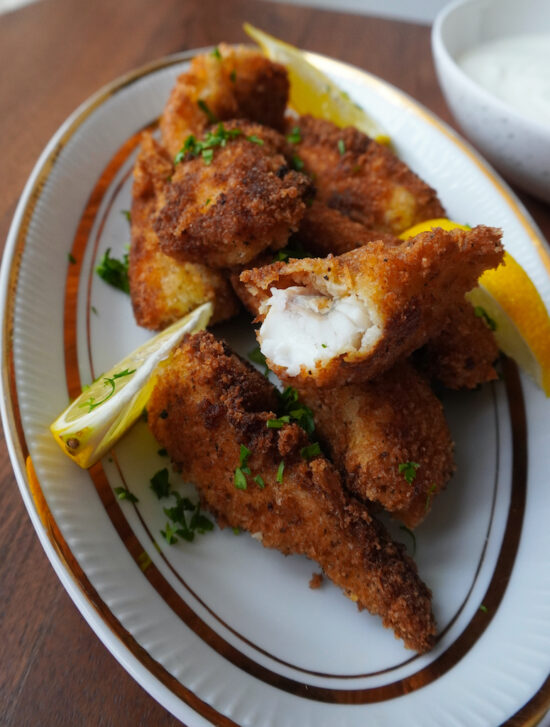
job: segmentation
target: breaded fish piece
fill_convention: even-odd
[[[403,546],[393,542],[380,522],[371,516],[367,508],[345,495],[339,475],[331,463],[321,455],[306,460],[302,449],[310,444],[305,431],[296,424],[285,424],[280,428],[268,428],[266,423],[276,417],[278,399],[275,388],[260,374],[233,354],[210,334],[203,332],[186,338],[159,376],[148,405],[148,423],[154,435],[186,478],[197,486],[203,506],[213,513],[221,527],[237,527],[248,531],[266,547],[275,548],[285,554],[303,554],[319,563],[328,577],[359,607],[379,616],[409,648],[422,652],[429,650],[434,643],[435,625],[431,610],[431,593],[418,576],[415,564],[404,552]]]
[[[415,355],[415,362],[431,377],[450,389],[472,389],[483,383],[498,379],[494,365],[499,355],[498,345],[491,331],[483,319],[476,316],[474,309],[468,301],[464,300],[449,311],[449,323],[421,349]]]
[[[472,388],[497,378],[494,363],[498,356],[498,348],[492,332],[484,322],[476,316],[472,307],[467,301],[461,301],[449,312],[448,323],[418,353],[415,360],[430,377],[437,380],[446,387],[451,389]],[[304,248],[320,258],[330,254],[339,255],[382,238],[388,246],[402,245],[402,240],[390,234],[383,234],[369,229],[320,202],[316,201],[307,209],[295,238]],[[237,287],[232,275],[233,287],[245,305],[257,315],[258,311],[254,310],[251,296]]]
[[[295,151],[304,164],[304,171],[313,177],[317,191],[317,199],[369,228],[397,235],[416,224],[429,219],[445,217],[445,212],[434,190],[409,169],[391,150],[375,141],[353,127],[341,128],[326,120],[303,116],[297,121],[289,121],[290,126],[299,128],[301,141],[296,144]]]
[[[300,400],[312,410],[316,431],[324,449],[338,469],[348,491],[362,500],[377,503],[410,528],[416,527],[428,513],[434,497],[445,485],[454,471],[453,444],[441,403],[432,391],[427,381],[408,362],[402,361],[373,381],[327,389],[307,387],[299,390]]]
[[[211,143],[207,157],[191,143],[190,150],[176,166],[169,185],[165,186],[154,227],[159,237],[162,251],[181,261],[207,264],[212,267],[221,268],[244,265],[268,248],[275,250],[286,245],[290,234],[296,230],[306,208],[304,198],[311,193],[311,183],[308,177],[298,172],[290,170],[282,153],[286,145],[284,138],[273,129],[243,121],[231,121],[226,124],[211,127],[205,143]]]
[[[397,237],[389,233],[384,233],[374,229],[369,229],[362,224],[351,219],[338,210],[328,207],[325,203],[315,200],[309,205],[300,223],[299,228],[294,237],[303,247],[303,248],[317,257],[325,257],[331,254],[340,255],[370,243],[381,240],[390,245],[398,245],[403,242]]]
[[[176,155],[189,133],[200,137],[213,120],[224,121],[237,118],[247,119],[282,131],[284,127],[284,114],[288,97],[289,85],[286,68],[265,58],[261,53],[242,46],[230,46],[223,43],[217,47],[217,51],[199,55],[192,60],[189,70],[179,76],[169,98],[160,120],[163,143],[172,157]]]
[[[227,319],[238,313],[239,304],[227,279],[218,271],[210,269],[203,265],[179,262],[163,253],[153,226],[159,192],[173,171],[172,163],[166,152],[148,132],[143,136],[141,148],[134,167],[134,180],[132,192],[131,225],[131,241],[129,257],[129,279],[131,300],[135,317],[138,324],[152,330],[161,330],[185,315],[200,304],[211,300],[214,305],[212,324]]]
[[[261,349],[273,371],[298,387],[308,384],[333,386],[373,379],[400,359],[406,357],[436,335],[447,323],[449,310],[472,288],[483,271],[499,264],[503,255],[500,229],[479,226],[471,230],[445,231],[439,228],[418,235],[393,248],[382,242],[373,243],[336,257],[277,263],[258,269],[244,271],[240,277],[251,295],[256,295],[262,324],[257,334]]]

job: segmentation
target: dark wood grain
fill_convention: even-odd
[[[19,195],[39,153],[66,116],[100,86],[136,66],[173,52],[213,44],[219,41],[243,42],[242,21],[247,20],[297,45],[347,61],[376,74],[409,93],[452,124],[436,80],[430,52],[429,27],[250,0],[131,0],[80,2],[73,0],[43,0],[0,18],[0,137],[2,168],[0,179],[0,240],[5,240]],[[142,725],[161,727],[180,724],[153,700],[123,670],[87,626],[58,581],[41,548],[22,503],[3,441],[0,447],[0,677],[0,723],[14,727],[96,725],[131,727]],[[550,237],[550,207],[521,193],[521,198],[545,234]]]

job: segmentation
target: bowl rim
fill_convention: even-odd
[[[436,16],[432,26],[431,37],[432,51],[440,84],[443,88],[441,80],[443,74],[441,70],[441,59],[445,62],[452,74],[460,79],[469,91],[474,93],[494,107],[497,112],[509,114],[513,121],[526,127],[529,133],[533,133],[546,138],[550,141],[550,129],[544,122],[533,119],[524,115],[477,82],[462,69],[448,49],[443,39],[442,29],[449,16],[458,8],[462,6],[480,4],[486,6],[490,4],[499,2],[499,0],[455,0],[442,8]]]

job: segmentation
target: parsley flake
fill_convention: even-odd
[[[257,475],[253,478],[257,485],[262,489],[265,487],[265,483],[263,479],[260,475]]]
[[[398,469],[399,473],[403,475],[408,484],[412,484],[416,477],[416,471],[421,465],[415,462],[410,461],[398,464]]]
[[[71,254],[73,253],[68,253],[68,259],[69,263],[74,265],[77,262],[75,257]]]
[[[337,145],[340,155],[344,155],[346,151],[346,148],[345,143],[343,139],[339,139]]]
[[[282,459],[278,467],[276,477],[277,482],[281,483],[282,485],[283,481],[283,478],[285,463]]]
[[[258,346],[253,349],[247,354],[248,359],[254,363],[258,364],[265,367],[264,375],[267,376],[269,372],[269,369],[267,365],[265,355],[261,351],[260,347]]]
[[[280,417],[267,420],[266,424],[267,428],[274,429],[280,429],[286,424],[290,422],[290,415],[284,415]]]
[[[481,604],[479,608],[479,610],[486,614],[488,613],[488,611],[487,607],[483,604]]]
[[[236,71],[234,68],[230,73],[230,75],[229,76],[232,83],[235,83],[236,81],[237,76]]]
[[[175,537],[176,529],[171,526],[170,522],[167,522],[164,530],[160,530],[161,534],[165,539],[169,545],[175,544],[177,542],[177,538]]]
[[[486,324],[491,331],[495,331],[497,329],[497,325],[495,321],[491,318],[483,307],[479,306],[475,306],[474,309],[475,316],[483,319]]]
[[[212,50],[211,55],[220,61],[222,60],[222,57],[219,49],[217,46]]]
[[[286,137],[287,141],[292,144],[299,144],[302,140],[300,127],[295,126],[291,131]]]
[[[237,467],[234,474],[234,484],[237,489],[243,490],[247,490],[247,482],[246,477],[241,467]]]
[[[308,461],[313,458],[321,454],[321,450],[320,446],[318,442],[311,443],[312,444],[302,448],[300,451],[302,458]]]
[[[222,123],[219,123],[215,131],[208,131],[202,141],[198,141],[194,135],[190,135],[186,138],[182,147],[174,158],[174,164],[178,164],[187,156],[194,158],[201,155],[206,164],[210,164],[213,158],[213,150],[217,147],[226,147],[227,141],[242,135],[241,129],[226,129]]]
[[[136,372],[136,370],[125,369],[125,370],[114,374],[112,377],[105,377],[103,381],[105,386],[111,386],[110,390],[104,398],[98,401],[92,396],[85,401],[79,404],[79,408],[89,407],[88,413],[90,412],[113,396],[116,388],[116,381],[121,378],[127,377]]]
[[[129,224],[130,222],[131,224],[131,214],[130,210],[121,210],[120,213],[125,217]]]
[[[199,107],[207,117],[210,122],[214,123],[218,122],[218,118],[212,111],[207,104],[203,99],[198,99],[197,104]]]
[[[111,248],[107,248],[105,253],[99,264],[96,268],[96,273],[108,284],[128,294],[130,291],[128,275],[129,257],[127,253],[124,254],[122,261],[115,258],[110,257]]]
[[[169,473],[167,468],[158,471],[150,480],[150,487],[156,495],[158,499],[161,499],[169,496],[171,492],[171,488],[169,480]]]
[[[307,258],[311,257],[311,254],[305,250],[303,248],[299,243],[294,243],[294,246],[287,246],[277,251],[273,259],[274,262],[281,261],[286,262],[290,259],[300,259]]]
[[[133,503],[139,502],[139,499],[130,491],[123,487],[115,487],[114,490],[118,500],[127,500]]]
[[[258,145],[263,146],[264,142],[261,138],[256,135],[248,135],[250,136],[246,136],[246,139],[251,142]]]
[[[304,163],[302,159],[296,154],[295,153],[292,157],[291,164],[292,168],[297,171],[302,171],[304,167]]]
[[[91,309],[91,310],[95,315],[99,315],[97,309],[92,304]]]

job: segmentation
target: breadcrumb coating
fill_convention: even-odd
[[[353,127],[341,128],[326,120],[305,116],[288,122],[291,127],[299,126],[301,140],[295,147],[295,151],[304,164],[304,171],[312,176],[317,190],[317,199],[369,228],[396,235],[423,221],[446,216],[444,209],[437,197],[436,192],[407,167],[389,148],[378,143]]]
[[[249,532],[266,547],[279,549],[283,554],[300,553],[316,561],[327,575],[359,607],[379,616],[409,648],[422,652],[429,650],[434,642],[435,626],[431,609],[431,593],[418,576],[415,564],[405,553],[403,546],[392,541],[384,527],[371,515],[366,507],[345,495],[339,475],[331,463],[321,455],[306,461],[300,451],[310,443],[307,434],[296,424],[284,424],[281,429],[268,428],[266,422],[276,416],[278,396],[275,389],[263,376],[239,359],[208,333],[203,332],[186,338],[160,373],[148,406],[148,422],[153,433],[185,477],[197,486],[203,506],[213,513],[221,527],[238,527]],[[241,445],[248,449],[246,490],[235,487],[235,472],[241,462]],[[261,485],[253,478],[260,475]]]
[[[176,165],[170,184],[166,185],[155,223],[155,230],[159,236],[162,250],[178,260],[206,264],[213,267],[222,268],[246,264],[267,248],[275,250],[286,245],[290,234],[296,230],[305,210],[304,198],[311,193],[311,182],[306,176],[290,169],[282,153],[286,144],[284,138],[274,130],[244,121],[231,121],[223,125],[210,127],[210,132],[223,141],[212,148],[211,160],[189,153]]]
[[[192,60],[189,70],[179,76],[169,98],[160,120],[163,143],[172,157],[176,155],[189,134],[202,135],[214,118],[219,121],[244,118],[280,130],[284,129],[284,114],[287,102],[289,85],[286,68],[265,58],[261,53],[242,46],[231,46],[221,42],[216,51],[199,55]]]
[[[503,253],[500,229],[479,226],[470,231],[437,229],[422,233],[393,248],[380,240],[337,257],[298,260],[245,271],[239,276],[251,295],[257,298],[257,307],[264,320],[257,336],[271,369],[286,380],[295,381],[297,386],[313,383],[318,386],[335,386],[372,379],[390,368],[398,360],[406,357],[436,335],[447,324],[449,312],[475,284],[482,271],[500,264]],[[278,295],[278,300],[287,296],[288,320],[292,314],[307,336],[311,320],[322,321],[324,312],[330,314],[341,301],[349,307],[355,306],[367,323],[354,324],[358,340],[335,351],[330,340],[323,343],[326,351],[319,350],[320,341],[314,341],[317,352],[303,363],[295,362],[296,374],[286,362],[280,364],[267,354],[266,322],[276,294],[273,289],[286,292]],[[293,298],[301,291],[325,305],[312,316],[304,307],[301,311]],[[269,338],[269,347],[276,349],[284,337],[283,315],[278,313],[278,339]]]
[[[202,265],[177,261],[162,252],[157,235],[153,228],[153,220],[156,213],[158,197],[173,169],[169,155],[149,133],[143,135],[141,148],[135,164],[131,214],[131,241],[129,257],[129,276],[130,292],[134,314],[138,324],[152,330],[161,330],[182,317],[204,302],[212,301],[214,305],[212,324],[227,319],[238,313],[239,305],[226,278],[219,272]]]
[[[327,389],[309,387],[299,390],[300,400],[312,410],[316,428],[316,435],[320,437],[323,447],[337,467],[348,491],[362,500],[377,503],[410,528],[416,527],[429,512],[434,498],[445,485],[454,471],[453,444],[441,403],[432,391],[426,380],[407,362],[400,362],[373,381]]]

